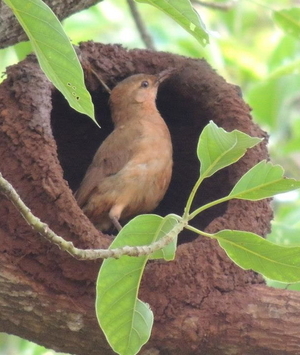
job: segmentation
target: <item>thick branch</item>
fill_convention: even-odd
[[[158,349],[168,348],[170,354],[223,354],[232,353],[232,349],[238,354],[246,354],[255,353],[259,355],[294,355],[300,353],[300,300],[299,293],[269,288],[263,285],[250,286],[246,288],[227,293],[222,293],[216,290],[212,291],[199,307],[195,304],[184,309],[180,308],[176,310],[176,317],[165,332],[165,323],[156,322],[153,335],[147,347],[154,347]],[[47,347],[78,355],[98,355],[99,353],[112,354],[97,324],[94,313],[94,297],[72,298],[62,295],[50,294],[41,286],[31,281],[19,277],[14,267],[5,265],[4,260],[0,259],[2,270],[0,277],[0,308],[1,312],[0,331],[16,334],[35,341]],[[211,301],[212,297],[215,301],[213,309]],[[157,316],[158,309],[154,307],[154,312]]]
[[[161,343],[168,347],[170,354],[176,346],[177,354],[238,354],[277,355],[294,355],[300,353],[300,334],[299,330],[300,322],[300,295],[296,292],[270,288],[263,285],[254,285],[228,293],[223,293],[216,290],[203,301],[199,310],[195,308],[178,316],[174,321],[172,330],[166,334],[163,323],[155,327],[155,336],[160,337]],[[172,338],[178,331],[185,340],[179,349],[176,339]],[[208,299],[215,299],[214,308]]]
[[[10,9],[6,5],[3,1],[0,1],[0,48],[4,48],[22,41],[27,40],[27,37]],[[51,0],[43,0],[54,12],[60,20],[64,19],[75,13],[87,8],[101,1],[102,0],[67,0],[63,1]]]

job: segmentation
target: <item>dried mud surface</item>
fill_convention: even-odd
[[[170,67],[178,68],[178,72],[162,85],[158,93],[157,105],[170,130],[174,148],[174,172],[168,192],[155,213],[165,215],[171,212],[181,214],[189,192],[199,174],[199,164],[196,154],[196,148],[200,131],[211,120],[228,131],[238,129],[250,135],[266,138],[263,142],[248,152],[240,161],[218,173],[206,181],[196,198],[195,206],[223,196],[228,193],[240,176],[262,159],[267,159],[266,135],[252,120],[249,108],[242,99],[239,88],[226,82],[203,60],[197,60],[167,53],[142,50],[126,50],[120,46],[105,45],[88,42],[81,45],[78,51],[85,73],[87,85],[93,97],[100,130],[88,118],[73,111],[48,81],[40,70],[33,56],[8,69],[8,77],[0,87],[0,170],[5,178],[13,185],[32,212],[45,222],[57,233],[81,248],[98,248],[107,246],[110,238],[99,233],[81,211],[72,194],[79,184],[98,146],[112,130],[108,105],[108,95],[90,69],[96,71],[110,87],[129,75],[142,72],[153,74]],[[221,295],[263,281],[254,272],[238,269],[226,256],[214,241],[182,233],[176,261],[168,263],[157,261],[148,263],[139,298],[148,302],[154,310],[156,322],[151,342],[162,341],[161,332],[164,327],[182,327],[181,323],[190,312],[202,310],[205,314],[201,328],[206,329],[210,322],[209,311]],[[46,297],[68,297],[88,316],[87,325],[95,327],[93,315],[94,284],[100,261],[87,262],[77,261],[42,238],[27,225],[11,203],[4,197],[0,195],[0,261],[12,275],[17,275],[23,285],[28,283]],[[272,214],[269,201],[252,202],[235,200],[207,211],[196,220],[194,225],[212,232],[222,229],[241,229],[264,235],[269,231]],[[182,335],[176,334],[173,347],[178,349]],[[35,340],[35,335],[27,329],[27,335]],[[193,335],[187,326],[187,336],[193,339]],[[12,328],[11,332],[18,333],[17,327]]]

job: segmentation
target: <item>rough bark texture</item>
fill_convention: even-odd
[[[170,129],[174,147],[174,172],[169,190],[156,212],[164,215],[171,212],[182,213],[187,196],[198,175],[199,165],[195,152],[198,138],[203,127],[212,119],[227,130],[239,129],[253,136],[266,136],[252,121],[249,107],[243,102],[238,89],[216,74],[205,61],[191,59],[166,53],[159,53],[143,50],[127,51],[119,46],[84,43],[79,51],[86,75],[86,82],[93,96],[98,120],[102,127],[101,131],[87,118],[71,110],[62,97],[47,80],[32,57],[9,69],[7,79],[0,87],[0,171],[14,186],[30,209],[60,235],[82,248],[106,247],[110,239],[98,232],[80,210],[72,194],[77,187],[98,146],[112,129],[107,102],[108,96],[89,69],[93,67],[111,87],[126,76],[140,72],[155,73],[169,67],[176,67],[180,71],[159,88],[158,106]],[[154,261],[148,264],[139,297],[150,304],[155,314],[155,324],[150,341],[141,353],[146,354],[300,354],[299,313],[300,300],[297,293],[267,288],[258,274],[240,269],[232,263],[214,241],[203,238],[193,238],[189,233],[182,233],[176,260],[170,263]],[[11,203],[0,196],[0,331],[16,334],[57,350],[78,354],[112,354],[97,324],[94,313],[94,284],[100,262],[84,262],[75,260],[44,240],[27,225]],[[268,232],[272,216],[269,201],[251,202],[235,200],[208,211],[195,221],[195,225],[211,232],[226,228],[247,230],[263,235]],[[265,142],[252,149],[237,163],[208,180],[196,198],[198,205],[225,195],[241,175],[259,161],[268,157]]]
[[[8,6],[2,1],[0,1],[0,48],[4,48],[17,43],[21,41],[27,40],[27,37],[19,23]],[[57,0],[43,0],[54,12],[59,19],[62,20],[71,15],[82,10],[94,5],[103,0],[63,0],[65,1]]]

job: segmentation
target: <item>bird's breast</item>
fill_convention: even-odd
[[[147,170],[148,166],[148,164],[146,163],[139,163],[141,164],[137,164],[137,168],[141,170]]]

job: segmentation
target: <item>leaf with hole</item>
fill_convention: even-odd
[[[95,121],[93,104],[90,95],[85,86],[83,72],[75,51],[56,16],[48,6],[42,0],[3,0],[12,10],[29,38],[38,59],[40,65],[45,74],[54,85],[64,96],[68,101],[71,107],[79,112],[87,115]]]
[[[200,16],[194,8],[189,0],[136,0],[137,2],[149,4],[157,8],[162,11],[169,16],[174,20],[188,32],[194,36],[203,46],[209,43],[209,38],[203,21]]]

